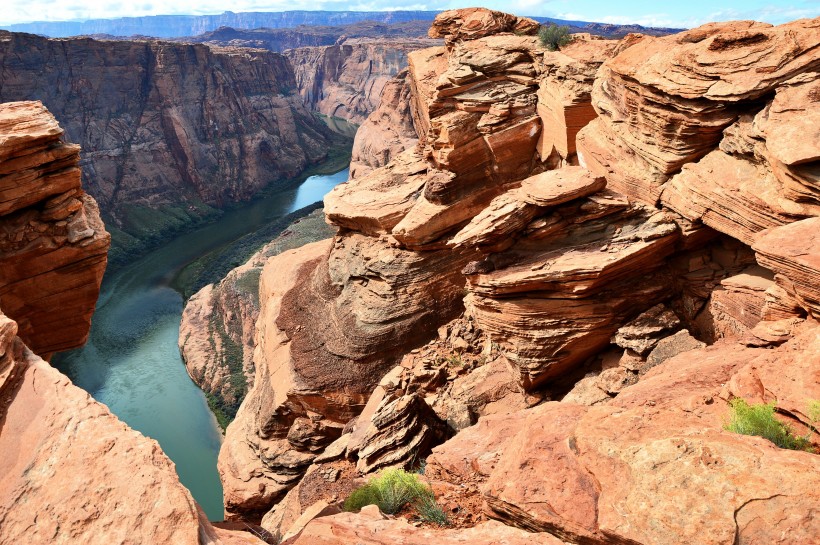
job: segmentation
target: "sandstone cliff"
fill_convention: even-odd
[[[425,39],[383,39],[359,38],[345,40],[333,46],[300,48],[290,49],[284,53],[293,67],[299,92],[307,107],[324,115],[342,118],[359,125],[379,105],[379,99],[386,82],[407,66],[407,56],[409,52],[432,45],[433,41]]]
[[[629,36],[618,42],[581,36],[558,52],[548,52],[537,42],[535,21],[481,9],[442,12],[429,32],[446,43],[409,54],[410,111],[420,144],[393,156],[388,163],[335,188],[325,199],[326,219],[340,229],[334,239],[275,257],[263,268],[255,349],[256,382],[227,432],[219,462],[229,517],[258,520],[293,543],[402,540],[448,543],[450,530],[409,528],[367,512],[335,515],[333,507],[368,474],[389,466],[411,467],[430,453],[427,476],[454,523],[478,543],[497,543],[509,528],[485,524],[488,517],[533,533],[531,538],[579,543],[785,543],[817,536],[817,455],[784,450],[761,438],[733,434],[723,429],[731,398],[777,403],[779,417],[804,434],[811,422],[807,403],[818,398],[818,300],[817,194],[820,18],[775,27],[751,22],[712,24],[670,37]]]
[[[305,167],[325,158],[336,137],[302,105],[288,61],[280,55],[256,50],[211,49],[201,45],[130,41],[104,42],[87,39],[49,40],[38,36],[2,32],[0,36],[0,62],[6,68],[0,86],[0,101],[39,99],[62,121],[68,138],[83,146],[82,163],[85,189],[99,202],[104,217],[114,229],[118,243],[139,243],[214,213],[213,207],[249,198],[262,188],[300,173]]]
[[[223,427],[232,421],[248,390],[253,386],[254,374],[253,354],[255,346],[254,333],[260,307],[259,294],[259,280],[265,261],[275,255],[332,236],[334,232],[325,222],[322,211],[318,210],[292,224],[281,235],[258,251],[244,264],[234,269],[218,284],[209,284],[196,293],[186,302],[180,325],[179,348],[189,374],[196,384],[209,395],[209,404]]]
[[[350,167],[350,179],[357,178],[375,169],[386,165],[401,152],[416,145],[418,140],[411,109],[411,92],[407,70],[402,70],[382,88],[378,106],[358,128],[353,145]]]
[[[81,187],[79,146],[62,141],[63,131],[41,102],[20,102],[0,105],[0,303],[4,312],[18,323],[20,336],[37,354],[47,358],[54,352],[75,348],[85,343],[105,267],[110,238],[101,220],[96,202]]]
[[[133,431],[31,350],[43,355],[80,346],[86,341],[110,242],[93,199],[84,193],[80,183],[79,146],[64,142],[62,128],[40,102],[0,104],[0,309],[0,474],[0,544],[104,543],[247,544],[262,543],[248,534],[225,531],[212,527],[187,490],[179,482],[172,462],[163,454],[157,443]]]

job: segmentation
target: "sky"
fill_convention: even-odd
[[[279,11],[307,9],[375,11],[400,9],[409,10],[439,10],[480,5],[517,14],[622,24],[636,23],[646,26],[679,27],[692,27],[706,22],[739,19],[752,19],[778,24],[799,18],[820,16],[820,0],[685,0],[672,2],[619,0],[494,0],[481,2],[454,0],[437,1],[415,0],[314,0],[308,4],[295,3],[291,0],[124,0],[3,0],[3,8],[0,12],[0,25],[36,21],[78,20],[166,14],[187,14],[194,15],[215,14],[227,11]]]

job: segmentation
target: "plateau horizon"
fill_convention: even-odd
[[[626,1],[615,4],[601,0],[549,0],[540,3],[534,0],[488,1],[480,3],[464,0],[430,3],[413,0],[360,0],[352,3],[338,0],[316,0],[309,10],[344,11],[440,11],[457,8],[477,6],[512,12],[521,15],[588,21],[610,24],[638,24],[643,26],[689,28],[713,21],[749,19],[779,24],[796,19],[820,16],[820,0],[797,0],[786,3],[774,3],[769,0],[724,0],[719,5],[703,0],[694,0],[682,3],[651,4],[639,1]],[[108,19],[165,15],[178,16],[217,15],[226,12],[228,7],[234,12],[261,12],[284,11],[294,7],[292,3],[283,1],[237,0],[228,5],[222,0],[179,0],[169,3],[146,1],[134,3],[88,0],[7,0],[6,9],[0,17],[0,27],[33,22],[74,22],[95,19]]]

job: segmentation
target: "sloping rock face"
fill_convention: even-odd
[[[547,533],[574,543],[772,543],[815,535],[816,480],[814,455],[777,450],[761,439],[736,436],[722,429],[730,397],[776,401],[796,427],[809,424],[805,400],[818,398],[816,375],[817,327],[805,318],[816,312],[813,144],[777,145],[781,135],[812,131],[814,94],[801,92],[816,81],[818,19],[776,27],[747,22],[709,25],[663,40],[630,35],[616,44],[583,36],[559,52],[547,52],[533,36],[535,23],[488,10],[470,9],[442,13],[430,32],[446,44],[409,54],[410,111],[420,142],[386,164],[335,188],[324,200],[327,220],[340,229],[324,256],[315,247],[266,265],[261,298],[270,300],[272,314],[258,320],[257,384],[228,433],[221,464],[233,517],[258,518],[266,503],[285,497],[264,519],[270,529],[334,527],[328,511],[345,488],[322,484],[315,476],[370,472],[387,465],[413,466],[410,454],[417,440],[420,454],[448,433],[436,433],[443,421],[457,437],[433,449],[429,462],[433,484],[445,491],[452,514],[486,502],[484,515],[538,534]],[[741,165],[727,174],[709,161],[720,152]],[[694,190],[724,204],[719,208],[682,197]],[[778,220],[765,223],[732,200]],[[760,468],[783,466],[787,481]],[[729,190],[720,185],[736,175],[743,183]],[[475,525],[482,517],[462,517],[459,524]]]
[[[180,325],[179,348],[189,374],[199,387],[210,394],[209,404],[223,427],[232,420],[247,392],[253,385],[255,370],[253,360],[255,329],[260,309],[259,286],[262,269],[266,261],[272,256],[333,235],[335,231],[325,223],[322,211],[318,210],[292,224],[278,237],[263,247],[244,264],[232,270],[217,284],[207,285],[189,299],[184,307]]]
[[[806,422],[806,399],[817,399],[820,393],[816,363],[820,347],[820,331],[815,324],[805,324],[794,339],[776,350],[748,348],[729,342],[679,355],[657,367],[606,406],[587,407],[553,402],[512,415],[486,418],[435,450],[428,462],[427,472],[449,481],[471,471],[477,471],[489,516],[531,531],[547,531],[574,543],[623,543],[670,544],[693,540],[702,543],[785,543],[814,538],[820,529],[816,515],[819,457],[809,453],[784,450],[759,437],[737,435],[723,430],[730,397],[741,396],[753,403],[774,400],[797,423]]]
[[[186,488],[179,482],[174,466],[154,440],[146,438],[117,419],[110,411],[29,350],[15,334],[18,325],[0,312],[0,423],[0,446],[4,454],[0,465],[0,543],[42,545],[53,543],[119,543],[128,544],[159,543],[200,545],[263,544],[251,534],[214,529]]]
[[[310,544],[339,545],[354,543],[365,545],[422,545],[432,543],[444,545],[454,545],[464,543],[479,545],[492,545],[500,543],[507,545],[563,545],[562,541],[546,534],[535,535],[494,522],[489,522],[467,530],[417,528],[400,519],[390,519],[369,505],[358,514],[346,513],[328,517],[318,518],[310,522],[298,536],[284,542],[288,545],[306,545]]]
[[[409,52],[432,45],[434,41],[423,39],[388,39],[356,38],[342,40],[339,44],[322,47],[311,47],[288,49],[284,54],[293,67],[298,91],[307,107],[324,115],[342,118],[356,124],[362,123],[378,106],[383,89],[387,82],[407,66],[407,56]]]
[[[307,166],[323,159],[333,142],[333,134],[306,109],[295,90],[296,80],[287,60],[282,55],[256,50],[211,49],[202,45],[130,41],[104,42],[87,39],[49,40],[38,36],[3,32],[0,36],[0,62],[7,68],[0,89],[1,101],[38,99],[62,121],[67,137],[83,146],[83,179],[86,190],[98,201],[108,224],[139,236],[153,236],[176,217],[191,221],[208,213],[208,207],[248,199],[262,188],[302,172]],[[171,219],[159,212],[175,206]]]
[[[38,101],[0,104],[0,302],[4,311],[18,323],[20,336],[32,350],[44,357],[56,352],[78,347],[85,343],[105,267],[110,238],[101,220],[96,202],[81,187],[79,146],[62,141],[63,131],[51,113]]]
[[[358,128],[354,141],[350,166],[350,179],[359,178],[375,169],[386,165],[401,152],[416,145],[418,141],[418,135],[413,124],[413,118],[411,110],[411,88],[408,80],[408,70],[403,70],[384,85],[378,106]]]

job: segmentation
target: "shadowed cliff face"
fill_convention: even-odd
[[[97,199],[104,214],[115,226],[138,232],[139,228],[129,224],[129,213],[135,206],[156,207],[169,204],[195,206],[205,203],[214,206],[248,198],[267,185],[300,173],[306,166],[324,158],[334,137],[301,103],[291,69],[283,56],[263,51],[212,49],[205,46],[150,42],[101,42],[88,39],[50,40],[32,35],[1,33],[0,38],[0,63],[4,67],[0,85],[0,101],[40,99],[62,122],[68,138],[82,146],[83,181],[87,191]]]

